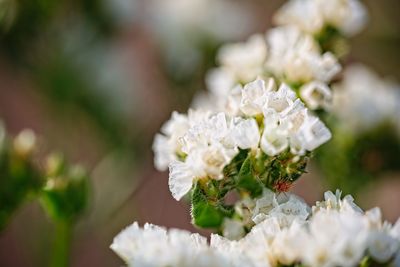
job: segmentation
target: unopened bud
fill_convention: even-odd
[[[35,133],[31,130],[29,129],[25,129],[16,136],[13,142],[13,147],[17,155],[21,156],[22,157],[26,157],[30,155],[35,150],[36,144],[36,137]]]

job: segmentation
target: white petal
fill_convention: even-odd
[[[313,82],[306,84],[300,88],[300,94],[302,98],[310,109],[325,108],[329,108],[331,104],[332,100],[332,94],[331,90],[325,83],[317,81],[313,81]]]
[[[267,87],[266,89],[265,81],[261,79],[258,79],[245,85],[242,92],[241,109],[243,113],[249,116],[253,116],[262,113],[262,108],[265,103],[266,99]]]
[[[254,119],[250,119],[246,120],[240,120],[240,122],[234,127],[232,135],[234,140],[238,147],[242,149],[257,148],[260,140],[260,134],[259,129],[257,123]]]
[[[182,197],[188,193],[192,187],[193,181],[195,177],[194,177],[190,168],[183,162],[177,161],[173,161],[169,166],[169,188],[174,198],[179,201]]]
[[[168,166],[170,163],[175,157],[174,158],[174,153],[175,153],[171,147],[166,136],[160,134],[156,134],[154,140],[152,148],[153,148],[154,154],[154,162],[156,169],[160,171],[164,171],[168,169]]]

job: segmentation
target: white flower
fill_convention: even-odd
[[[399,249],[399,240],[397,240],[384,231],[373,231],[369,234],[368,243],[368,250],[373,259],[380,263],[384,263],[391,259],[394,255]]]
[[[275,86],[275,83],[273,79],[269,79],[267,84],[263,79],[256,79],[256,80],[245,85],[242,91],[242,95],[240,107],[241,111],[246,115],[250,116],[254,116],[263,113],[263,108],[266,102],[269,95],[268,93],[274,90]]]
[[[174,111],[171,116],[171,119],[164,124],[161,129],[161,134],[156,134],[153,144],[153,150],[155,155],[154,162],[157,169],[163,171],[167,169],[169,164],[174,160],[178,160],[183,151],[181,145],[179,141],[182,136],[187,132],[191,125],[195,124],[200,121],[209,116],[208,112],[201,111],[197,111],[189,110],[188,115],[179,114],[178,112]]]
[[[237,240],[241,238],[245,235],[245,232],[243,224],[241,221],[227,218],[225,218],[222,227],[223,231],[222,232],[224,237],[228,238],[230,240]]]
[[[296,262],[300,260],[303,253],[303,247],[307,240],[307,235],[304,230],[303,225],[296,221],[288,228],[284,228],[277,232],[274,239],[272,243],[272,249],[274,256],[279,263],[286,265],[291,265]]]
[[[367,21],[367,12],[362,3],[358,0],[332,0],[328,1],[320,0],[291,0],[282,7],[277,13],[274,18],[275,22],[280,25],[290,25],[295,26],[304,31],[313,34],[318,34],[328,26],[331,26],[337,29],[338,31],[347,36],[351,36],[358,33],[365,25]]]
[[[302,99],[307,105],[310,109],[314,110],[320,108],[328,109],[331,105],[332,99],[332,94],[331,90],[325,83],[316,81],[303,85],[300,89],[300,95]]]
[[[260,134],[258,125],[255,119],[247,119],[237,118],[234,120],[234,124],[232,131],[232,137],[235,143],[239,148],[244,149],[257,149],[259,145],[260,138]]]
[[[331,139],[331,133],[329,130],[318,117],[312,116],[307,113],[302,124],[296,133],[292,137],[291,142],[296,145],[291,145],[292,153],[298,154],[302,154],[306,151],[311,151],[315,149],[326,142]]]
[[[219,50],[217,58],[220,64],[235,76],[237,81],[244,82],[248,82],[255,79],[257,76],[262,74],[263,70],[263,66],[267,56],[267,49],[266,42],[263,35],[253,35],[244,43],[228,44],[224,46]]]
[[[305,256],[305,262],[313,266],[355,266],[361,259],[365,250],[367,237],[367,231],[360,214],[354,213],[339,213],[336,211],[332,211],[328,213],[324,212],[319,212],[312,217],[309,228],[312,237],[311,246],[306,248],[308,249]]]
[[[400,110],[398,104],[400,100],[399,85],[381,78],[371,70],[362,65],[352,65],[345,70],[343,80],[333,88],[333,106],[332,110],[338,118],[341,125],[354,133],[359,133],[373,128],[383,122],[389,121],[400,130]]]
[[[229,163],[238,152],[237,144],[232,136],[232,127],[234,127],[229,118],[223,113],[218,113],[191,126],[184,135],[180,138],[181,150],[185,153],[186,157],[183,162],[177,161],[173,161],[170,165],[169,186],[174,198],[178,200],[184,196],[191,188],[191,186],[195,180],[204,178],[219,179],[223,178],[222,171],[225,166]],[[256,133],[248,133],[248,129],[242,128],[243,132],[246,136],[241,137],[252,138]],[[241,145],[252,145],[253,139],[243,140]]]
[[[167,231],[165,228],[149,224],[147,224],[141,229],[136,222],[128,227],[115,237],[111,247],[129,266],[140,267],[163,267],[167,266],[186,267],[194,266],[200,267],[237,266],[229,264],[230,259],[223,255],[218,253],[207,245],[207,239],[197,234],[192,234],[182,230],[172,229]]]
[[[215,68],[209,71],[208,72],[206,78],[206,84],[209,91],[217,97],[224,97],[229,94],[229,91],[234,87],[236,83],[235,76],[225,68],[221,67],[219,68]]]
[[[264,220],[268,218],[276,218],[281,228],[282,227],[288,227],[295,221],[301,222],[305,222],[310,213],[309,211],[310,209],[304,201],[298,197],[291,194],[289,195],[282,194],[278,195],[267,189],[265,189],[262,197],[256,200],[256,205],[252,212],[252,217],[253,221],[257,224]]]
[[[264,117],[264,123],[265,127],[261,138],[261,143],[260,143],[262,151],[268,155],[274,156],[286,150],[289,145],[288,134],[289,136],[289,125],[285,121],[281,119],[279,115],[274,113]]]
[[[266,219],[269,212],[277,206],[279,205],[276,198],[276,194],[270,190],[268,189],[264,189],[262,197],[256,200],[256,204],[253,210],[252,211],[252,220],[257,224]]]
[[[362,211],[354,202],[354,198],[350,195],[346,195],[342,200],[341,197],[341,193],[343,193],[339,190],[336,190],[335,194],[334,194],[330,191],[328,191],[324,193],[324,197],[325,201],[317,201],[315,205],[315,206],[312,207],[313,213],[315,213],[322,210],[325,211],[333,210],[342,211],[361,213],[362,213]]]
[[[299,223],[305,222],[310,213],[309,211],[310,209],[306,203],[301,199],[293,195],[290,195],[288,200],[282,203],[281,203],[272,210],[271,210],[269,214],[270,216],[278,218],[279,223],[281,227],[289,227],[292,223],[296,221]]]
[[[19,155],[23,156],[27,156],[32,153],[35,149],[37,141],[36,134],[30,129],[26,129],[22,131],[14,138],[13,143],[13,147],[16,153]],[[0,146],[2,141],[0,138]]]
[[[292,27],[278,27],[267,31],[267,43],[269,47],[269,55],[266,64],[267,69],[277,76],[293,83],[305,83],[314,80],[319,80],[324,82],[328,82],[339,72],[341,68],[337,60],[332,54],[328,52],[322,55],[319,46],[311,36],[301,32],[296,28]]]

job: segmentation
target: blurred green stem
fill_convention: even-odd
[[[68,221],[57,221],[55,227],[55,238],[53,246],[52,256],[51,260],[50,267],[67,267],[69,263],[68,261],[69,257],[69,253],[72,234],[72,228],[73,224]]]

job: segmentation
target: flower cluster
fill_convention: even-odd
[[[337,58],[330,52],[322,53],[320,46],[314,37],[292,26],[283,26],[269,30],[265,35],[253,35],[245,43],[227,44],[221,48],[217,57],[220,66],[210,71],[207,78],[207,84],[210,91],[206,99],[195,99],[196,106],[205,107],[210,107],[214,110],[236,114],[238,110],[235,101],[238,97],[239,86],[255,80],[259,77],[269,78],[273,77],[291,86],[310,109],[328,109],[333,96],[328,84],[339,72],[341,68]]]
[[[360,64],[355,64],[345,69],[342,82],[334,84],[335,92],[333,102],[333,107],[332,111],[339,119],[339,123],[346,126],[344,127],[357,133],[369,130],[383,123],[391,123],[398,132],[400,137],[400,107],[398,104],[400,101],[399,85],[387,79],[383,79],[371,70],[365,66]]]
[[[206,81],[209,91],[196,97],[188,114],[173,113],[154,140],[155,164],[159,170],[169,170],[169,188],[174,198],[179,200],[190,193],[192,223],[199,227],[215,229],[220,235],[213,234],[209,243],[201,236],[174,229],[170,230],[147,224],[141,229],[136,222],[116,237],[111,247],[118,254],[131,266],[247,266],[251,267],[298,266],[320,267],[349,266],[374,266],[378,264],[400,265],[400,219],[394,226],[382,220],[380,210],[376,208],[366,212],[362,211],[353,201],[351,196],[342,197],[340,192],[325,192],[325,200],[310,207],[300,198],[287,192],[292,184],[303,174],[312,152],[331,138],[331,132],[315,114],[337,108],[331,103],[334,97],[331,87],[342,68],[339,62],[341,41],[361,30],[366,21],[366,10],[358,0],[291,0],[274,16],[278,27],[269,30],[265,35],[253,35],[246,42],[225,45],[219,51],[217,57],[218,66],[209,72]]]
[[[295,93],[285,84],[281,84],[277,89],[272,78],[267,81],[259,79],[247,84],[240,90],[241,94],[238,98],[238,113],[242,116],[231,116],[221,112],[214,114],[209,112],[191,111],[187,116],[173,113],[171,120],[166,123],[162,129],[163,134],[156,135],[154,146],[156,157],[156,166],[162,170],[169,165],[170,173],[170,188],[173,195],[178,200],[192,188],[193,181],[197,179],[214,179],[219,180],[224,178],[223,170],[241,150],[249,149],[249,153],[254,154],[256,158],[266,155],[272,157],[287,152],[293,155],[302,156],[316,148],[330,139],[330,132],[319,119],[310,113]],[[297,162],[298,157],[292,159]]]
[[[329,40],[329,36],[322,41],[317,38],[315,33],[304,29],[296,22],[277,22],[282,25],[268,31],[265,35],[253,35],[244,43],[227,44],[220,49],[217,56],[218,67],[210,71],[206,79],[209,91],[204,95],[197,97],[187,115],[174,112],[171,118],[161,129],[161,133],[156,135],[153,146],[155,154],[155,166],[160,170],[169,169],[169,187],[174,198],[178,200],[192,191],[192,216],[197,226],[221,228],[221,224],[230,223],[229,218],[238,215],[233,206],[226,206],[224,199],[227,193],[234,191],[240,194],[239,201],[247,196],[257,197],[267,188],[276,192],[288,191],[292,183],[304,173],[310,153],[331,138],[331,133],[320,119],[309,110],[330,110],[332,99],[331,82],[341,69],[339,61],[333,53],[323,49],[323,45]],[[321,19],[321,31],[330,27],[342,32],[344,25],[333,22],[334,18],[323,15]],[[361,4],[339,4],[340,0],[329,8],[341,7],[341,11],[348,17],[355,12],[345,11],[351,8],[360,8],[359,13],[365,13]],[[211,223],[197,217],[210,217],[210,210],[216,220]],[[319,9],[320,3],[316,1],[310,1],[309,5]],[[277,15],[287,13],[290,8],[286,6]],[[288,6],[297,4],[289,2]]]
[[[367,12],[365,8],[359,0],[332,0],[328,1],[322,0],[291,0],[282,7],[277,13],[274,18],[275,22],[280,25],[294,25],[303,31],[308,33],[318,35],[328,27],[331,27],[338,31],[345,36],[351,36],[360,32],[365,25],[367,20]]]
[[[292,195],[287,196],[279,195],[268,192],[261,198],[257,200],[257,207],[253,210],[254,218],[257,223],[245,237],[237,241],[232,241],[217,235],[212,235],[209,246],[206,239],[198,235],[175,229],[169,230],[148,224],[142,229],[135,223],[123,231],[115,238],[111,248],[125,260],[129,266],[255,266],[291,266],[295,264],[302,264],[306,266],[357,266],[362,261],[372,264],[391,264],[398,266],[400,258],[400,220],[394,226],[382,220],[380,211],[377,207],[364,213],[355,203],[350,195],[341,199],[339,190],[335,194],[326,191],[324,201],[318,202],[311,209],[302,200]],[[261,215],[263,219],[255,219]]]

